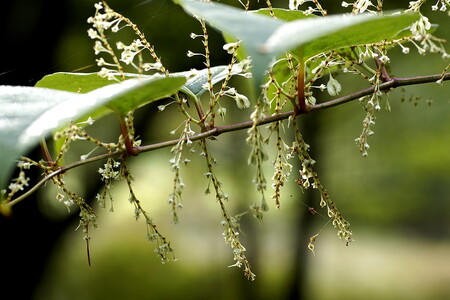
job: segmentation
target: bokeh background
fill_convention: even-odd
[[[389,95],[392,112],[382,111],[378,114],[368,158],[361,157],[353,141],[360,134],[364,111],[357,102],[301,117],[305,140],[311,145],[322,180],[345,217],[351,222],[355,240],[348,248],[336,236],[336,232],[321,215],[310,215],[308,206],[318,207],[318,193],[302,193],[293,182],[285,187],[280,211],[271,204],[262,224],[246,213],[242,218],[242,239],[257,276],[257,281],[248,282],[237,268],[227,268],[232,262],[231,249],[221,238],[220,210],[213,196],[205,196],[204,162],[194,153],[190,166],[181,170],[186,186],[180,224],[173,224],[167,199],[172,189],[172,173],[169,168],[170,150],[165,148],[129,160],[137,195],[160,229],[172,242],[178,261],[162,265],[153,252],[154,246],[146,240],[145,223],[134,220],[125,185],[114,186],[115,212],[98,208],[99,225],[92,233],[91,253],[93,266],[88,266],[82,233],[77,230],[77,211],[69,212],[54,199],[55,191],[49,186],[17,206],[10,218],[0,217],[1,243],[1,299],[448,299],[450,294],[450,86],[447,82],[443,87],[431,84],[396,90]],[[96,72],[91,40],[87,36],[87,18],[94,13],[93,1],[16,0],[3,2],[1,16],[2,51],[4,58],[0,64],[0,84],[32,85],[46,74],[61,71]],[[170,71],[202,69],[202,59],[185,57],[186,51],[200,52],[201,41],[188,38],[191,32],[200,33],[199,24],[168,0],[128,1],[110,0],[110,6],[135,21],[153,45]],[[232,215],[247,211],[250,203],[259,199],[251,182],[254,170],[246,166],[249,148],[245,143],[245,132],[235,132],[220,137],[210,144],[218,161],[217,173],[230,197],[228,207]],[[138,131],[146,144],[163,140],[181,120],[174,107],[161,115],[154,106],[137,111]],[[448,63],[436,55],[419,56],[413,48],[407,56],[394,49],[392,56],[392,70],[395,76],[410,76],[440,73]],[[91,200],[102,185],[97,180],[96,165],[71,171],[67,179],[72,188]],[[106,140],[113,140],[119,131],[116,118],[109,115],[89,128],[91,133]],[[424,10],[432,22],[441,24],[435,35],[450,40],[449,17],[445,14]],[[221,46],[221,36],[211,30],[213,64],[225,64],[227,57]],[[338,75],[345,93],[365,87],[364,83]],[[91,146],[80,143],[73,146],[72,160],[92,150]],[[309,237],[320,231],[314,255],[306,248]],[[340,1],[320,1],[331,12],[339,12]],[[251,111],[238,111],[228,116],[230,121],[245,118]],[[386,8],[405,7],[408,2],[386,1]],[[272,177],[270,160],[266,164],[267,178]],[[287,3],[278,1],[275,6],[287,7]],[[38,150],[29,155],[38,158]]]

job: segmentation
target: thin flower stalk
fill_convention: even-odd
[[[200,143],[203,151],[202,155],[204,156],[207,167],[207,172],[205,175],[214,188],[216,199],[220,207],[222,215],[222,223],[224,230],[222,235],[226,243],[230,245],[233,251],[233,258],[235,263],[229,267],[244,267],[244,276],[253,281],[257,276],[251,271],[251,265],[245,254],[246,248],[241,243],[239,239],[240,234],[238,220],[234,217],[230,216],[225,206],[225,202],[228,201],[228,195],[223,192],[221,184],[215,174],[213,168],[213,161],[208,148],[206,141],[202,140]]]

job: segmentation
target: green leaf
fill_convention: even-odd
[[[133,93],[118,98],[108,103],[107,107],[119,114],[123,114],[149,103],[169,96],[179,91],[186,81],[185,76],[167,77],[160,75],[150,75],[126,74],[126,78],[140,78],[146,81],[145,88],[138,90]],[[92,91],[102,87],[116,83],[116,82],[101,77],[96,73],[56,73],[46,76],[36,83],[36,87],[44,87],[67,91],[84,93]],[[107,111],[102,111],[103,115]]]
[[[59,72],[45,76],[35,84],[35,87],[40,87],[49,88],[73,92],[80,93],[86,93],[107,85],[118,83],[116,81],[110,80],[99,76],[98,73],[71,73]]]
[[[113,84],[116,82],[98,76],[98,73],[72,73],[60,72],[44,76],[41,80],[36,83],[36,87],[42,87],[74,92],[85,93],[107,85]],[[194,70],[169,74],[169,78],[187,78],[186,83],[179,89],[195,99],[199,97],[207,90],[203,87],[208,81],[208,69],[204,69],[202,70]],[[210,68],[212,84],[215,84],[225,79],[228,75],[229,66],[217,66]],[[231,75],[241,74],[244,70],[244,63],[234,64],[231,71]],[[153,77],[155,75],[146,75],[129,73],[125,73],[125,78],[128,79],[137,78],[148,79]]]
[[[276,18],[280,20],[289,22],[291,21],[308,18],[316,18],[316,15],[306,15],[302,12],[297,10],[294,11],[286,9],[278,8],[273,8],[273,11]],[[270,17],[270,9],[266,8],[261,8],[263,9],[249,11],[249,13],[254,14],[259,14],[264,15]],[[239,60],[243,60],[250,55],[244,51],[243,47],[241,47],[237,50],[238,52],[237,56]],[[236,38],[231,36],[227,34],[224,34],[224,38],[227,43],[233,43],[237,41]]]
[[[221,4],[189,0],[177,0],[186,11],[205,20],[213,27],[228,35],[241,40],[246,53],[252,57],[253,74],[256,86],[261,86],[264,73],[272,59],[286,51],[303,47],[303,55],[306,59],[319,53],[344,47],[376,42],[386,39],[391,39],[399,32],[407,27],[414,21],[419,19],[418,14],[400,14],[388,16],[352,15],[339,15],[327,17],[307,18],[291,22],[287,22],[258,14],[250,14],[242,10]]]
[[[114,99],[108,102],[107,106],[120,115],[123,115],[130,111],[134,110],[151,102],[168,97],[179,91],[186,81],[186,78],[182,77],[167,77],[159,75],[143,79],[131,79],[124,82],[125,83],[131,81],[146,82],[141,88],[135,89],[131,92],[113,94]]]
[[[267,67],[271,57],[265,53],[260,52],[260,48],[273,32],[285,22],[258,14],[251,14],[239,9],[217,3],[211,3],[188,0],[179,0],[179,2],[186,11],[205,20],[213,27],[228,35],[243,41],[244,52],[252,57],[252,71],[255,82],[258,87],[262,82],[262,76]]]
[[[188,94],[195,97],[195,98],[199,98],[207,89],[203,86],[208,83],[208,69],[204,69],[199,71],[194,71],[192,76],[188,79],[182,90]],[[229,66],[218,66],[210,68],[211,76],[211,81],[213,85],[223,80],[228,76],[229,70]],[[231,70],[231,75],[241,74],[244,70],[246,62],[242,62],[238,64],[234,64]]]
[[[327,17],[302,19],[284,24],[278,28],[262,46],[262,50],[271,53],[277,53],[303,46],[303,54],[306,59],[323,52],[350,46],[366,44],[379,42],[385,39],[390,40],[396,38],[398,34],[412,23],[418,19],[418,15],[406,14],[398,14],[396,15],[375,16],[367,15],[339,15]]]
[[[48,111],[65,101],[72,99],[79,99],[82,95],[66,92],[40,88],[24,87],[0,86],[0,147],[2,151],[0,158],[0,188],[4,186],[15,164],[15,160],[26,153],[34,143],[38,141],[39,137],[32,137],[28,139],[29,135],[30,126]],[[46,127],[55,125],[59,121],[55,120],[55,123]]]
[[[85,94],[76,93],[45,88],[33,87],[22,87],[0,86],[0,148],[2,152],[0,159],[0,186],[4,186],[15,164],[15,160],[24,154],[44,136],[56,129],[68,124],[72,121],[77,120],[82,116],[86,116],[100,106],[110,104],[120,113],[124,113],[151,101],[177,91],[185,82],[185,78],[154,78],[145,80],[139,79],[128,80],[121,83],[108,85]]]
[[[297,10],[293,10],[278,8],[273,8],[273,10],[274,14],[277,19],[289,22],[301,19],[310,18],[315,18],[318,16],[314,15],[306,15],[302,12]],[[270,17],[270,9],[266,8],[262,8],[262,9],[251,11],[248,12],[252,13],[256,13],[268,16]]]

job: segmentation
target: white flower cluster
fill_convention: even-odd
[[[105,34],[105,31],[111,29],[112,33],[119,31],[119,26],[121,19],[117,17],[116,13],[108,7],[104,7],[102,3],[100,2],[95,4],[96,11],[94,16],[88,18],[87,23],[92,24],[92,28],[88,29],[88,35],[91,39],[96,40],[94,44],[94,51],[96,56],[102,53],[106,53],[111,56],[115,57],[114,51],[111,47]],[[112,63],[106,62],[102,57],[96,60],[98,66],[102,67],[99,73],[98,73],[100,77],[106,78],[109,80],[116,80],[117,70],[114,70],[119,68],[117,60]],[[110,69],[106,67],[112,67],[115,69]]]
[[[222,223],[224,225],[225,229],[222,235],[223,235],[226,243],[230,245],[233,250],[233,258],[235,262],[234,264],[228,267],[236,267],[240,268],[240,267],[244,266],[244,273],[247,278],[251,280],[255,280],[256,276],[250,269],[250,264],[247,259],[245,255],[246,248],[240,243],[239,238],[239,232],[238,232],[224,220]]]
[[[30,178],[29,180],[29,178],[25,176],[25,172],[21,170],[19,173],[19,176],[16,178],[9,184],[8,189],[14,194],[19,191],[23,190],[25,186],[28,186]]]
[[[141,40],[137,39],[130,44],[131,45],[126,45],[122,42],[118,42],[116,45],[117,49],[122,50],[123,50],[121,54],[121,61],[128,65],[132,64],[135,57],[141,50],[141,49],[145,47],[143,46]]]
[[[68,197],[67,199],[65,195],[61,193],[57,193],[56,197],[57,201],[61,203],[62,202],[66,207],[69,213],[70,211],[70,207],[74,204],[75,204],[72,198]]]
[[[115,180],[119,178],[120,172],[117,170],[120,166],[120,162],[110,159],[104,164],[104,168],[100,168],[99,167],[98,172],[102,177],[102,181],[114,179]]]
[[[92,24],[92,28],[87,31],[90,38],[95,40],[94,45],[95,55],[105,53],[113,58],[113,62],[108,62],[103,58],[96,59],[97,64],[100,68],[99,76],[113,80],[117,80],[116,76],[123,73],[122,69],[121,62],[126,65],[130,65],[139,71],[151,71],[149,70],[165,71],[162,65],[158,58],[155,63],[144,63],[141,56],[139,59],[139,63],[135,64],[135,57],[141,55],[144,50],[149,50],[153,58],[154,56],[154,51],[141,35],[136,30],[135,26],[127,19],[101,3],[95,4],[96,12],[93,17],[88,18],[88,23]],[[131,27],[141,38],[135,39],[128,45],[120,41],[115,44],[116,48],[120,53],[120,58],[116,57],[115,51],[111,45],[110,40],[106,35],[106,31],[109,30],[114,33],[118,32],[123,27]],[[119,28],[120,23],[125,22],[126,24]]]
[[[450,0],[438,0],[435,5],[434,5],[431,7],[433,11],[435,11],[439,10],[443,12],[448,10],[450,6]],[[439,6],[440,3],[440,8]],[[450,15],[450,10],[449,13]]]
[[[437,53],[441,54],[442,58],[446,59],[450,58],[450,54],[448,54],[442,44],[442,40],[438,39],[430,34],[428,33],[432,27],[432,25],[427,17],[421,15],[420,19],[412,24],[410,29],[415,39],[411,41],[418,50],[419,54],[423,55],[427,52],[433,53]],[[415,43],[419,41],[419,44]]]
[[[88,18],[87,22],[91,24],[96,30],[92,29],[92,28],[88,30],[88,34],[92,39],[96,39],[101,37],[100,35],[104,33],[104,31],[110,29],[114,32],[119,32],[119,25],[121,21],[117,16],[115,12],[108,7],[104,7],[102,3],[100,2],[94,5],[96,12],[94,16]],[[101,13],[102,10],[105,13]]]
[[[375,7],[370,0],[357,0],[356,2],[352,3],[348,3],[344,1],[341,4],[341,6],[346,8],[347,7],[351,5],[353,6],[353,8],[352,12],[356,14],[362,14],[360,13],[370,12],[369,9],[369,7]]]
[[[450,0],[437,0],[437,2],[430,8],[434,11],[438,11],[437,10],[444,12],[447,11],[450,7]],[[419,11],[421,7],[426,1],[427,0],[419,0],[415,1],[410,1],[409,4],[409,9],[406,11],[409,12],[409,11],[418,12]],[[450,12],[449,10],[449,14],[450,16]]]
[[[416,12],[419,11],[420,8],[422,4],[423,4],[427,1],[425,0],[418,0],[416,1],[410,1],[409,4],[409,9],[406,11],[412,11]]]
[[[280,209],[280,201],[281,193],[280,191],[287,181],[292,171],[293,167],[288,161],[292,156],[292,153],[290,152],[290,148],[283,140],[281,136],[281,124],[277,122],[270,126],[271,131],[276,132],[277,137],[277,141],[276,145],[277,149],[277,154],[273,164],[275,170],[272,179],[272,187],[274,191],[272,197],[275,201],[276,207]]]
[[[431,23],[430,23],[428,18],[424,16],[420,16],[422,17],[412,25],[410,30],[415,37],[416,40],[420,40],[423,37],[427,35],[427,31],[431,29]]]

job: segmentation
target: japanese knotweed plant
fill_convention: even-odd
[[[17,158],[18,174],[2,192],[0,209],[3,214],[9,214],[13,205],[23,200],[49,180],[59,189],[55,199],[71,209],[74,205],[80,212],[80,226],[83,230],[89,255],[89,229],[96,226],[97,215],[90,203],[68,187],[64,178],[70,169],[101,160],[105,163],[98,169],[99,177],[104,183],[104,189],[98,193],[96,199],[100,205],[114,210],[111,188],[118,180],[126,181],[129,191],[128,199],[134,208],[136,219],[143,218],[146,224],[148,239],[156,243],[155,251],[163,263],[175,259],[171,244],[156,225],[134,191],[132,171],[127,164],[127,157],[162,148],[171,148],[170,168],[173,172],[173,187],[168,197],[174,222],[179,222],[184,185],[180,169],[189,165],[191,157],[198,154],[205,162],[206,194],[214,194],[221,212],[224,239],[232,248],[234,262],[232,266],[243,267],[245,276],[252,280],[256,277],[246,256],[246,250],[240,239],[239,215],[232,214],[227,206],[229,197],[216,172],[216,161],[210,145],[219,134],[246,129],[248,134],[246,141],[251,147],[248,162],[256,169],[253,181],[261,201],[248,204],[254,216],[261,221],[270,204],[266,197],[268,181],[263,166],[269,158],[267,148],[274,144],[276,155],[272,162],[274,169],[270,184],[273,190],[270,197],[277,209],[281,206],[282,189],[291,176],[301,189],[318,189],[318,205],[324,209],[339,237],[348,245],[353,240],[350,224],[339,211],[316,172],[314,160],[297,124],[298,116],[358,99],[366,113],[360,135],[354,140],[363,156],[367,155],[377,113],[383,105],[390,108],[386,96],[392,88],[431,82],[441,84],[450,78],[447,65],[440,74],[406,78],[394,78],[389,71],[389,50],[399,46],[406,56],[413,48],[420,53],[438,53],[445,59],[450,58],[443,46],[444,40],[433,36],[433,26],[420,10],[425,1],[411,1],[404,11],[383,12],[383,1],[356,0],[352,3],[342,2],[345,14],[329,16],[325,8],[317,1],[289,0],[288,9],[276,8],[267,0],[267,8],[251,11],[249,1],[240,9],[208,1],[176,0],[187,12],[199,21],[199,30],[190,36],[202,44],[204,51],[198,54],[188,50],[187,57],[199,56],[204,60],[205,69],[174,73],[164,67],[164,61],[139,28],[128,18],[114,11],[104,2],[95,3],[95,15],[87,20],[91,27],[87,32],[93,42],[99,73],[57,73],[46,76],[33,87],[0,86],[0,145],[4,151],[1,158],[0,184],[5,185]],[[167,105],[175,105],[184,119],[176,129],[166,129],[175,139],[142,146],[134,127],[134,112],[141,107],[164,98],[171,98],[170,103],[158,105],[163,114]],[[121,131],[116,142],[104,142],[88,134],[84,128],[111,111],[117,115]],[[222,48],[229,53],[229,65],[212,66],[209,33],[210,27],[222,32],[226,41]],[[359,77],[367,81],[368,88],[343,96],[341,84],[336,78],[337,74]],[[249,110],[249,120],[217,126],[218,117],[227,123],[227,110],[223,104],[231,99],[239,109]],[[65,163],[64,157],[74,141],[90,142],[94,149],[73,163]],[[237,76],[250,79],[253,90],[247,96],[230,84],[231,78]],[[39,168],[44,176],[35,186],[30,187],[26,171],[32,167]],[[43,157],[40,161],[20,156],[40,141]],[[52,155],[44,139],[50,132],[55,137],[56,150]],[[440,0],[432,6],[433,10],[449,11],[450,1]],[[325,91],[334,99],[317,104],[316,98]],[[128,31],[133,38],[118,41],[116,34]],[[314,252],[315,233],[310,239],[309,248]],[[298,159],[300,168],[294,171],[292,159]],[[305,2],[312,2],[310,7],[304,8]]]

